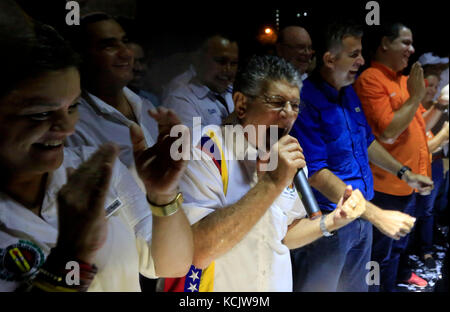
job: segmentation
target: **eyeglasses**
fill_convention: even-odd
[[[269,95],[263,94],[265,95],[253,96],[251,97],[255,98],[259,98],[263,99],[264,104],[269,107],[270,110],[276,111],[280,111],[285,110],[287,113],[286,108],[287,104],[289,104],[294,112],[299,112],[301,104],[300,99],[291,100],[287,101],[284,97],[277,95]]]
[[[291,49],[296,51],[297,52],[304,54],[310,53],[314,53],[315,52],[312,48],[311,46],[307,46],[301,45],[296,46],[284,43],[281,44],[288,47]]]

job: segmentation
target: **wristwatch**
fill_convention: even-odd
[[[412,171],[410,167],[406,166],[403,166],[397,173],[398,178],[401,180],[403,175],[404,175],[405,172],[409,170],[410,171]]]
[[[322,232],[323,236],[328,237],[332,236],[334,235],[333,231],[332,233],[328,232],[328,231],[325,225],[325,220],[324,220],[326,216],[327,215],[322,215],[320,221],[320,228]]]
[[[180,208],[183,201],[183,197],[181,192],[179,192],[173,200],[169,203],[165,205],[157,205],[151,202],[147,199],[148,203],[149,202],[152,213],[154,216],[163,217],[172,215],[177,212],[179,208]]]

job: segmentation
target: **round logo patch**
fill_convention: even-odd
[[[40,248],[32,242],[24,240],[18,240],[20,241],[5,248],[0,249],[0,279],[8,281],[21,281],[26,279],[35,273],[42,265],[45,259],[44,255]]]

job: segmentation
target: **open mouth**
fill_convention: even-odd
[[[61,148],[63,147],[63,141],[48,141],[50,142],[40,143],[34,143],[33,146],[41,150],[47,150],[47,151],[60,149]]]

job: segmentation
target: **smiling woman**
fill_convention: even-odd
[[[78,114],[76,107],[80,92],[79,75],[76,67],[71,67],[46,73],[36,78],[31,78],[22,82],[9,94],[0,100],[0,131],[9,135],[0,139],[0,149],[2,164],[17,174],[31,170],[37,173],[44,173],[50,170],[55,170],[61,165],[63,158],[63,143],[66,137],[73,133]]]
[[[115,145],[105,144],[96,151],[87,147],[67,148],[63,146],[65,139],[73,133],[78,118],[77,103],[81,93],[78,57],[65,40],[51,27],[30,19],[13,2],[6,0],[8,4],[4,10],[4,1],[0,5],[0,56],[8,55],[8,61],[0,75],[5,83],[1,85],[0,100],[0,248],[0,291],[12,291],[24,289],[36,291],[140,291],[139,273],[149,277],[163,276],[172,277],[185,274],[192,260],[192,232],[178,200],[182,196],[176,192],[179,178],[184,169],[184,161],[174,161],[162,154],[164,148],[149,150],[143,143],[143,133],[137,125],[131,132],[138,173],[144,183],[147,195],[142,192],[129,172],[120,162],[114,162],[119,152]],[[169,127],[178,123],[178,119],[165,111],[157,111],[152,116]],[[169,208],[172,214],[162,217],[152,216],[152,209],[159,212]],[[11,33],[11,27],[20,22],[19,32]],[[15,14],[16,20],[10,23],[11,19],[2,15]],[[149,154],[155,161],[156,165],[148,160]],[[75,280],[68,279],[69,273]],[[152,200],[151,208],[147,199]]]

